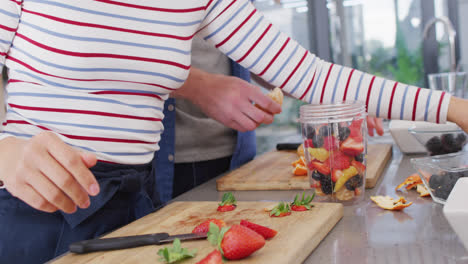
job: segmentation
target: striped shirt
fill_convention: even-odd
[[[347,100],[358,100],[366,103],[370,115],[395,119],[424,120],[435,122],[445,122],[450,97],[444,93],[398,83],[324,61],[307,51],[295,41],[279,31],[247,0],[142,0],[137,2],[129,0],[85,0],[75,1],[53,0],[0,0],[0,68],[6,66],[9,70],[9,79],[6,89],[7,114],[0,139],[10,136],[29,138],[45,130],[52,131],[68,144],[95,153],[99,160],[125,164],[141,164],[151,161],[162,132],[163,105],[169,94],[183,84],[189,73],[192,38],[196,33],[252,72],[297,98],[310,103],[325,103]]]

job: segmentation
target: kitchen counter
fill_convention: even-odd
[[[415,172],[410,163],[410,159],[418,156],[408,156],[401,153],[396,145],[394,145],[392,158],[375,188],[366,190],[364,201],[358,205],[345,207],[344,216],[341,220],[305,261],[304,263],[370,263],[374,264],[387,263],[413,264],[468,263],[468,253],[449,225],[442,212],[443,205],[434,203],[430,197],[423,198],[414,190],[407,192],[396,192],[395,187],[411,174]],[[234,194],[238,201],[292,201],[295,195],[303,192],[299,191],[235,191]],[[178,197],[173,201],[219,201],[223,193],[216,191],[216,181],[214,179]],[[376,206],[369,197],[374,195],[388,195],[394,197],[403,196],[414,204],[401,212],[386,211]],[[369,141],[377,140],[381,143],[393,142],[390,135]]]

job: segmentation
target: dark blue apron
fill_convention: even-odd
[[[75,214],[66,214],[62,212],[48,213],[36,210],[13,196],[6,189],[0,190],[0,263],[43,263],[67,251],[70,243],[77,241],[98,237],[129,223],[155,210],[154,205],[160,204],[158,195],[153,196],[154,180],[151,164],[131,166],[114,164],[98,163],[92,170],[100,185],[101,191],[99,195],[91,198],[91,206],[86,209],[79,209]]]

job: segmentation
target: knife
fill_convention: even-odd
[[[153,234],[141,235],[110,238],[97,239],[85,240],[73,243],[69,247],[71,252],[80,254],[98,251],[112,250],[130,248],[149,245],[158,245],[172,242],[177,238],[182,241],[189,240],[195,240],[208,238],[206,233],[197,233],[199,234],[190,233],[186,234],[170,235],[167,233],[155,233]]]
[[[276,145],[276,149],[279,150],[297,150],[297,148],[302,144],[300,143],[279,143]]]

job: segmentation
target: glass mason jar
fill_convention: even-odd
[[[300,118],[305,155],[311,188],[314,189],[320,201],[340,202],[346,204],[354,204],[359,202],[363,199],[365,187],[367,143],[365,104],[355,101],[338,103],[315,105],[305,105],[300,108]]]

